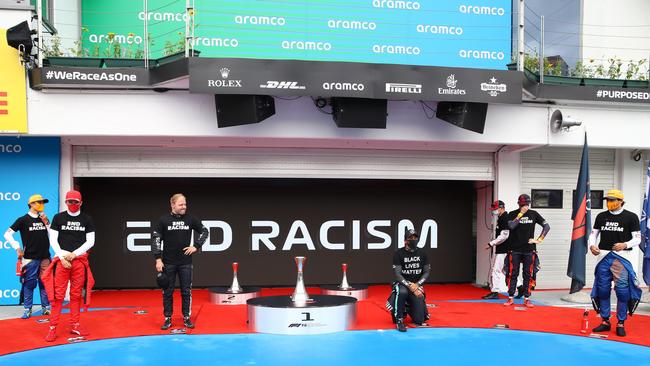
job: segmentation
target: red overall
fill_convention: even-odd
[[[84,307],[87,309],[90,303],[91,291],[94,284],[94,279],[88,261],[88,253],[76,257],[71,263],[73,265],[68,269],[61,265],[59,258],[55,257],[50,266],[46,269],[41,278],[45,285],[52,308],[52,313],[50,317],[50,326],[56,326],[58,325],[64,299],[68,284],[70,281],[70,308],[71,314],[70,323],[73,325],[79,323],[81,305],[84,300]],[[84,287],[86,291],[85,296],[85,302],[82,295]]]

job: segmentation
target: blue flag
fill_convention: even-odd
[[[573,209],[571,218],[573,221],[573,227],[567,273],[567,275],[572,279],[570,293],[578,292],[584,288],[586,280],[586,257],[588,246],[588,238],[591,228],[591,198],[589,178],[589,167],[587,137],[585,132],[584,144],[583,148],[579,174],[576,189],[576,193],[573,204]]]
[[[650,226],[648,222],[648,214],[650,214],[650,161],[647,170],[647,174],[645,196],[642,208],[640,227],[641,227],[641,242],[640,247],[644,254],[643,267],[642,265],[643,278],[646,284],[650,284]]]

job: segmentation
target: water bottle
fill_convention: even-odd
[[[580,333],[585,334],[588,332],[589,326],[588,318],[589,316],[589,309],[585,309],[583,313],[583,315]]]

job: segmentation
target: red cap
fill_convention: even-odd
[[[82,197],[80,192],[75,190],[71,190],[66,193],[65,200],[77,200],[81,202],[82,201]]]

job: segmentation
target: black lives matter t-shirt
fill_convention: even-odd
[[[426,252],[420,248],[418,248],[414,251],[409,251],[405,248],[401,248],[394,253],[393,262],[393,266],[401,266],[401,273],[404,278],[405,279],[410,282],[416,282],[421,279],[425,266],[429,264],[428,258]]]
[[[509,232],[509,240],[510,250],[517,252],[529,252],[536,251],[536,244],[528,244],[528,240],[534,238],[536,223],[542,226],[546,224],[546,220],[536,211],[529,209],[521,218],[517,227]],[[514,220],[520,212],[518,209],[513,211],[508,214],[508,221]]]
[[[611,251],[614,244],[621,242],[626,242],[632,240],[632,233],[636,231],[640,231],[640,227],[639,220],[636,214],[626,210],[624,210],[620,213],[615,215],[608,211],[602,212],[598,214],[594,223],[594,229],[600,230],[600,236],[599,249]],[[630,248],[625,250],[632,250]]]
[[[10,227],[15,232],[19,232],[20,234],[24,250],[24,257],[28,259],[43,259],[50,258],[49,245],[49,239],[46,225],[43,222],[40,217],[35,218],[26,213],[25,215],[18,218]]]
[[[508,225],[508,213],[504,213],[497,218],[496,234],[497,238],[503,230],[509,230]],[[502,254],[507,253],[510,249],[510,240],[509,238],[500,244],[496,246],[496,254]]]
[[[58,231],[58,243],[62,249],[71,252],[79,248],[82,244],[86,242],[86,234],[89,233],[95,232],[95,227],[91,217],[83,212],[76,216],[71,216],[66,210],[55,215],[51,223],[51,229]]]
[[[177,215],[170,213],[161,217],[154,228],[154,231],[162,236],[163,246],[163,250],[162,259],[164,264],[180,265],[192,263],[192,255],[184,255],[183,248],[190,246],[192,233],[193,229],[197,234],[201,232],[203,226],[200,220],[188,214],[182,215]]]

